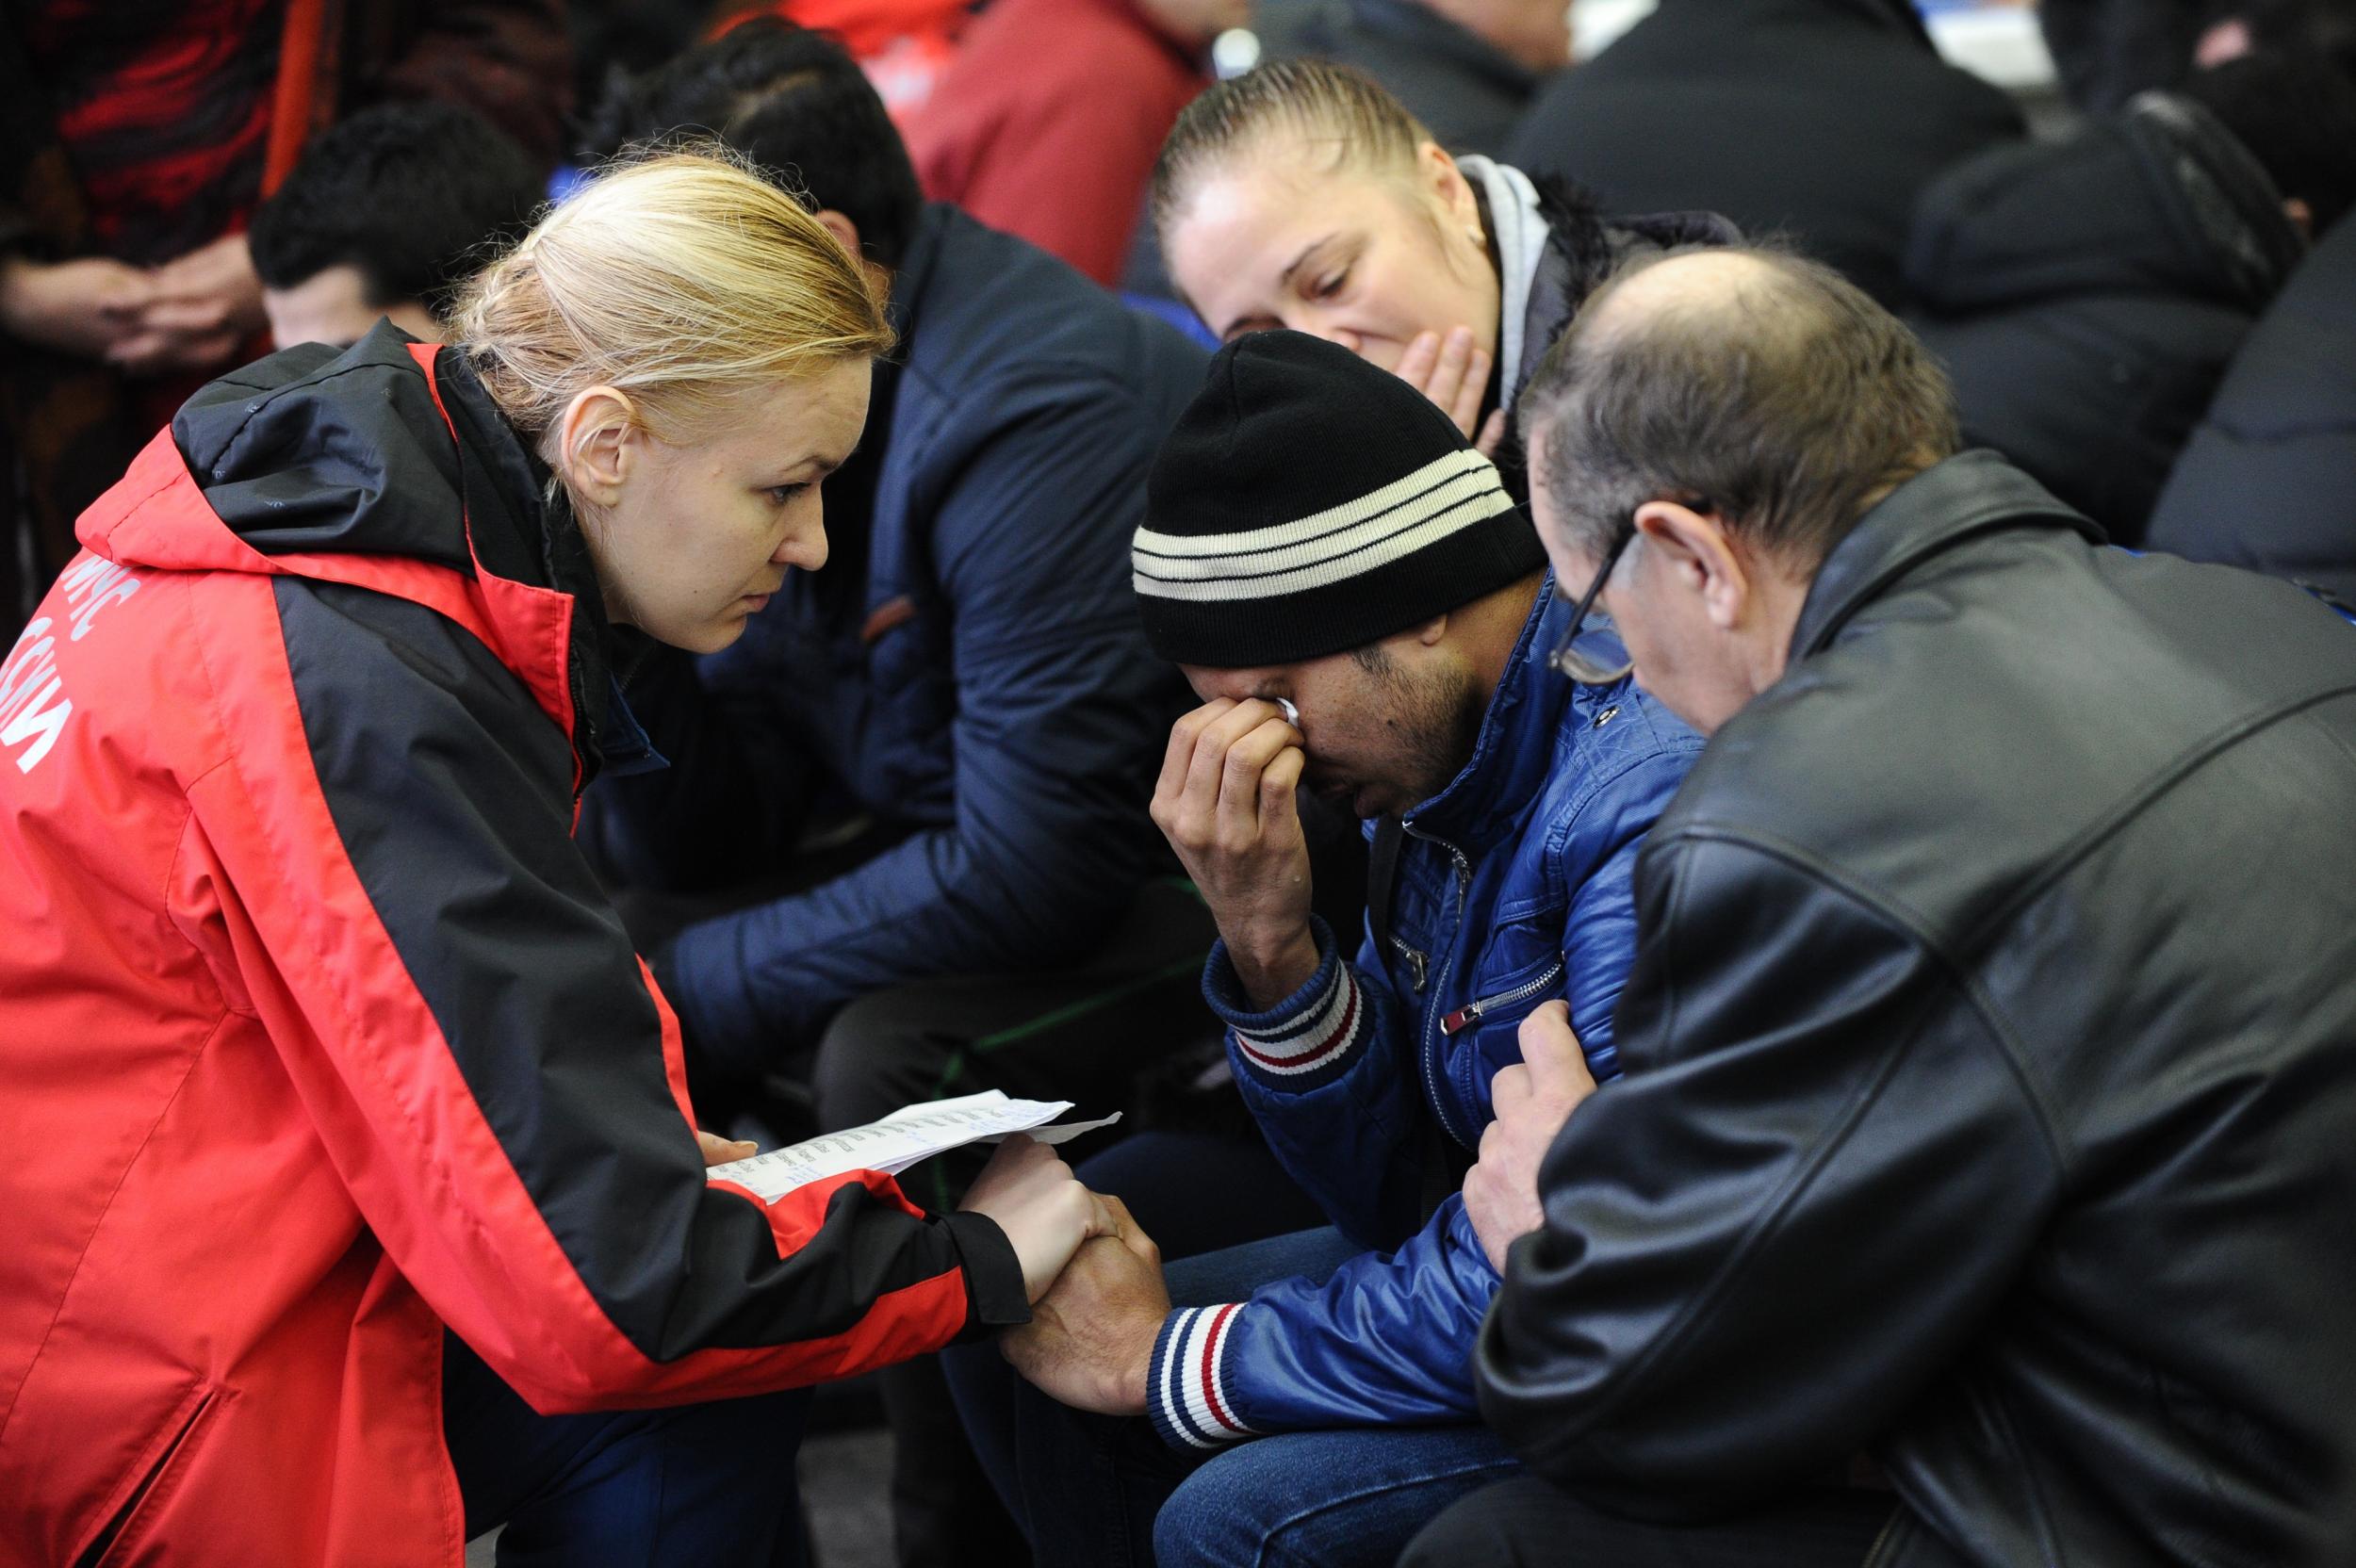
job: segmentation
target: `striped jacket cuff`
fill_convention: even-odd
[[[1370,1029],[1366,997],[1350,966],[1339,961],[1338,947],[1322,921],[1312,924],[1323,958],[1317,972],[1297,993],[1264,1013],[1251,1010],[1221,943],[1214,952],[1205,977],[1205,1000],[1231,1030],[1231,1054],[1239,1071],[1247,1071],[1268,1086],[1296,1091],[1316,1087],[1339,1075]]]
[[[1148,1414],[1158,1435],[1180,1450],[1214,1448],[1258,1434],[1236,1415],[1228,1395],[1222,1363],[1243,1302],[1175,1310],[1166,1321],[1154,1344],[1148,1382]]]

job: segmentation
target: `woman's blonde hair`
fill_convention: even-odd
[[[723,416],[737,395],[817,371],[849,357],[880,355],[893,345],[878,284],[802,204],[714,143],[619,159],[544,216],[525,237],[465,286],[452,315],[453,339],[506,417],[528,439],[541,443],[580,391],[604,384],[627,393],[655,437],[675,443]]]

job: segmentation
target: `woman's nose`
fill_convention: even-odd
[[[814,522],[808,527],[791,531],[771,557],[774,564],[814,573],[825,564],[829,553],[828,538],[822,523]]]
[[[1343,348],[1354,355],[1364,357],[1364,342],[1362,335],[1352,329],[1321,318],[1301,319],[1297,329]]]

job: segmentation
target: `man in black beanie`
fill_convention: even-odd
[[[1036,1390],[993,1399],[994,1353],[967,1354],[951,1368],[978,1446],[1043,1564],[1103,1562],[1111,1538],[1164,1562],[1253,1562],[1279,1542],[1287,1560],[1388,1565],[1407,1538],[1448,1501],[1512,1466],[1478,1420],[1466,1356],[1499,1278],[1469,1228],[1456,1186],[1492,1114],[1491,1079],[1519,1059],[1517,1024],[1549,999],[1567,1000],[1586,1051],[1562,1070],[1613,1076],[1611,1015],[1630,961],[1630,875],[1637,846],[1683,777],[1699,740],[1622,678],[1578,688],[1556,668],[1625,662],[1610,632],[1559,648],[1574,609],[1555,596],[1532,527],[1448,416],[1406,384],[1315,337],[1271,331],[1229,344],[1156,459],[1132,563],[1147,634],[1207,700],[1174,727],[1152,810],[1209,904],[1221,934],[1203,982],[1241,1091],[1288,1172],[1320,1202],[1333,1227],[1181,1261],[1164,1280],[1151,1243],[1135,1232],[1085,1251],[1004,1351],[1040,1390],[1082,1410],[1150,1420],[1121,1422],[1059,1411]],[[1350,948],[1316,918],[1295,792],[1301,782],[1374,819],[1367,938]],[[1119,1486],[1086,1484],[1108,1457]]]

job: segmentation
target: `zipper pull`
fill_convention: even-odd
[[[1428,956],[1394,937],[1391,941],[1394,949],[1407,964],[1412,973],[1412,993],[1420,995],[1425,988],[1428,978]]]
[[[1482,1016],[1483,1008],[1481,1002],[1475,1001],[1444,1016],[1440,1024],[1441,1034],[1451,1037],[1477,1023]]]

